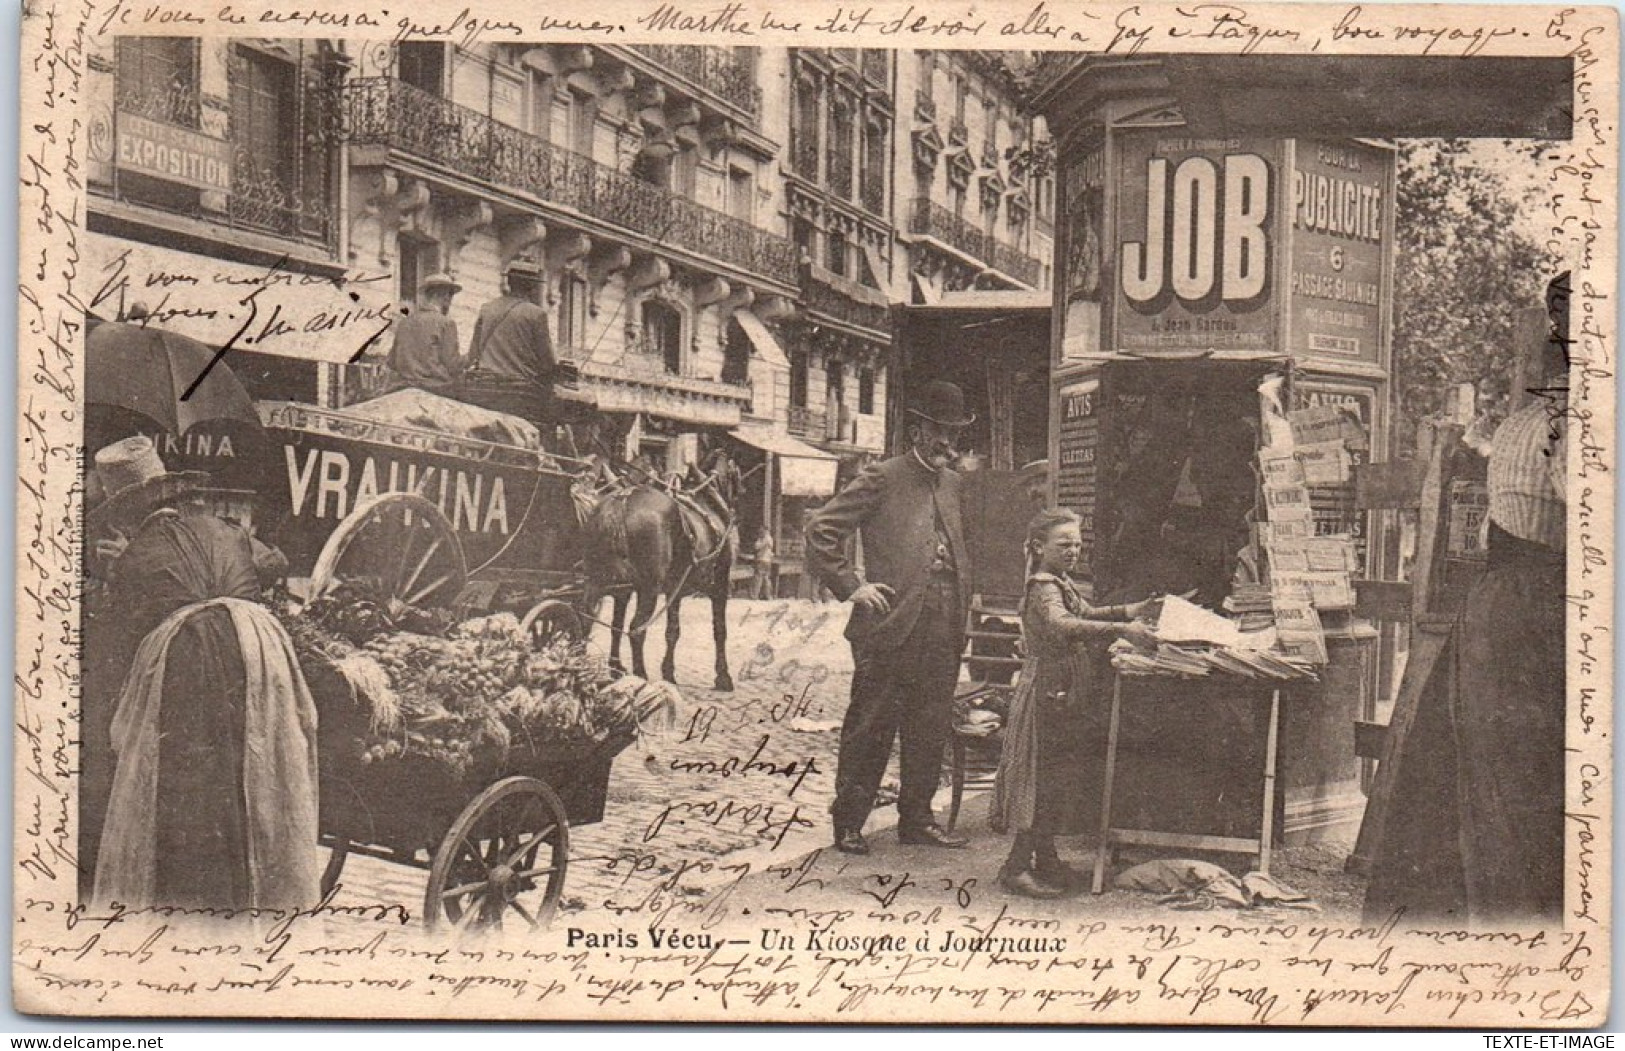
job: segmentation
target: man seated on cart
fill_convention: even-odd
[[[444,393],[458,381],[464,369],[457,324],[448,316],[452,300],[462,287],[449,274],[437,273],[426,277],[421,285],[416,309],[404,310],[393,326],[395,339],[387,361],[400,384],[438,394]]]
[[[496,411],[518,416],[537,425],[545,439],[558,421],[553,394],[554,383],[571,384],[579,374],[575,366],[557,361],[550,334],[547,311],[539,305],[540,275],[521,264],[511,264],[504,273],[505,293],[481,308],[475,326],[463,382],[459,387],[459,399]]]

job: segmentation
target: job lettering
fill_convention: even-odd
[[[1130,306],[1143,314],[1159,313],[1175,300],[1191,312],[1204,313],[1223,303],[1236,312],[1260,307],[1268,293],[1270,256],[1267,228],[1271,195],[1271,171],[1265,159],[1253,154],[1232,154],[1219,162],[1207,157],[1188,157],[1171,168],[1167,158],[1150,158],[1147,163],[1145,241],[1122,244],[1121,289]]]

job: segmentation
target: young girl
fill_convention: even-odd
[[[1156,599],[1126,606],[1090,607],[1067,575],[1081,551],[1080,519],[1068,510],[1041,511],[1030,523],[1026,544],[1028,576],[1022,619],[1026,657],[1006,726],[991,815],[994,830],[1015,833],[1013,848],[1000,874],[1000,884],[1013,893],[1040,898],[1056,898],[1076,886],[1080,875],[1059,859],[1055,838],[1090,830],[1081,768],[1088,762],[1084,715],[1091,698],[1089,642],[1102,645],[1120,637],[1142,645],[1154,645],[1155,637],[1148,628],[1133,621],[1156,610]]]

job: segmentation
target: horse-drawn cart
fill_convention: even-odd
[[[395,616],[427,610],[444,625],[494,612],[514,614],[528,652],[540,653],[561,636],[580,637],[581,545],[576,486],[585,465],[536,449],[292,403],[260,406],[278,480],[265,482],[277,497],[285,470],[287,503],[270,498],[267,534],[289,559],[291,588],[308,611],[324,603],[345,607],[353,625],[358,605],[392,628]],[[445,742],[418,734],[416,744],[378,755],[376,709],[338,662],[307,651],[306,671],[320,714],[321,842],[333,850],[323,877],[324,894],[336,885],[349,854],[358,854],[428,871],[423,916],[428,926],[499,927],[516,918],[532,928],[547,924],[557,906],[568,866],[569,829],[602,820],[611,762],[635,737],[642,708],[628,721],[598,727],[595,736],[553,741],[511,717],[500,748],[487,749],[471,761],[448,763],[426,754]],[[499,691],[523,680],[524,653],[510,649],[503,668],[469,680]],[[422,640],[416,672],[432,676],[436,652],[428,635],[409,635]]]

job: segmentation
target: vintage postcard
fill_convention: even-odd
[[[676,0],[390,4],[389,0],[28,0],[23,27],[13,986],[17,1010],[46,1015],[893,1023],[1587,1028],[1606,1019],[1610,978],[1618,15],[1602,6]]]

